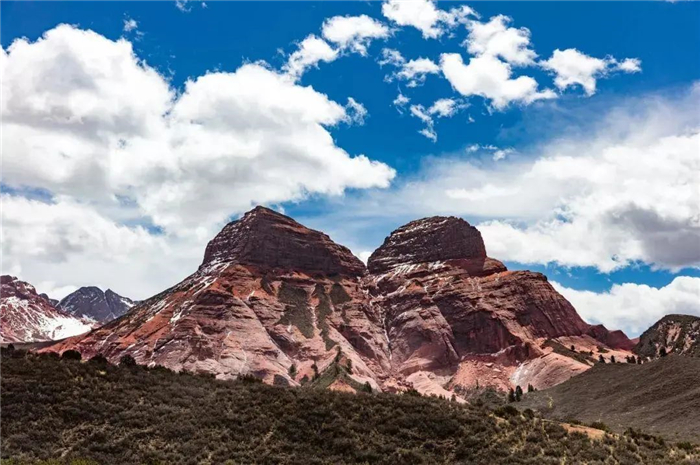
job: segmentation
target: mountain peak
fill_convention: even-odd
[[[359,276],[365,273],[365,266],[360,260],[353,256],[349,249],[333,242],[326,234],[306,227],[287,216],[265,207],[258,206],[245,214],[241,218],[226,225],[218,235],[210,241],[206,248],[202,267],[221,262],[239,263],[269,268],[277,268],[313,272]]]
[[[384,242],[370,257],[368,261],[368,268],[373,273],[386,271],[398,265],[423,263],[457,259],[486,259],[486,250],[480,232],[463,219],[455,217],[434,216],[413,221],[402,226],[391,233]]]

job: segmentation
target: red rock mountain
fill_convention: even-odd
[[[115,361],[127,353],[139,363],[208,372],[224,379],[250,373],[271,382],[297,384],[333,367],[339,349],[352,366],[351,375],[330,385],[341,390],[368,381],[375,389],[396,390],[413,387],[423,392],[447,395],[460,394],[478,385],[505,388],[515,384],[543,387],[556,384],[593,365],[589,351],[612,353],[627,348],[627,339],[585,323],[567,301],[551,287],[544,275],[525,271],[508,271],[502,263],[488,257],[479,231],[460,218],[433,217],[412,222],[393,232],[369,259],[368,269],[346,248],[334,243],[327,235],[307,228],[287,217],[260,206],[225,227],[207,246],[201,267],[181,283],[135,306],[124,316],[82,337],[73,338],[47,350],[77,349],[87,357],[100,353]]]
[[[87,332],[92,328],[90,322],[73,316],[55,307],[53,302],[44,294],[39,295],[34,287],[30,284],[8,275],[2,275],[0,279],[0,341],[5,343],[50,341],[64,338]]]

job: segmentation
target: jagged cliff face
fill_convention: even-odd
[[[502,263],[488,257],[480,232],[459,218],[436,217],[415,221],[393,232],[370,258],[367,269],[348,249],[332,242],[329,237],[265,208],[257,208],[228,225],[207,246],[203,263],[193,275],[174,287],[135,306],[128,314],[83,337],[73,339],[48,350],[78,349],[86,357],[101,353],[116,362],[125,353],[133,356],[139,363],[213,373],[225,379],[249,373],[271,382],[294,385],[320,371],[332,366],[339,348],[344,362],[352,362],[351,382],[368,382],[375,388],[391,391],[413,387],[423,392],[446,395],[459,394],[477,385],[507,388],[514,383],[542,388],[563,381],[592,365],[592,360],[560,348],[575,345],[579,351],[615,350],[606,341],[615,339],[607,329],[588,326],[542,274],[523,271],[508,271]],[[347,388],[347,384],[333,382],[332,387]]]
[[[207,246],[204,260],[198,271],[174,287],[137,305],[127,315],[81,338],[67,342],[57,349],[75,348],[89,357],[100,352],[116,362],[124,354],[132,355],[139,363],[212,373],[222,378],[231,378],[243,374],[251,374],[271,382],[297,384],[305,377],[312,378],[315,364],[320,372],[333,361],[339,348],[352,363],[354,375],[358,381],[376,384],[388,367],[388,345],[383,333],[380,316],[360,286],[365,267],[349,250],[332,242],[325,234],[304,227],[290,218],[264,208],[256,208],[237,221],[230,223]],[[294,377],[289,372],[293,364],[296,372]]]
[[[652,326],[640,336],[639,341],[634,350],[639,355],[652,358],[659,356],[662,348],[669,354],[674,353],[693,356],[700,356],[700,317],[685,315],[667,315]]]
[[[87,332],[92,328],[90,322],[77,318],[56,308],[51,300],[44,294],[39,295],[33,285],[11,276],[5,275],[0,277],[0,342],[35,342],[56,340]]]
[[[87,287],[82,287],[65,297],[58,303],[57,307],[62,310],[76,317],[86,319],[90,319],[102,324],[106,323],[119,317],[126,313],[135,304],[131,299],[121,296],[109,289],[104,292],[96,286],[89,286]]]

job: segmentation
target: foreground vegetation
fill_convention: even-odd
[[[109,365],[103,360],[83,361],[49,355],[40,356],[16,351],[2,353],[2,464],[44,463],[49,464],[170,464],[267,463],[332,464],[353,463],[418,464],[449,463],[492,464],[700,464],[698,449],[667,444],[661,439],[632,432],[618,436],[605,433],[599,441],[579,432],[569,432],[557,423],[537,418],[529,409],[521,413],[510,405],[492,411],[485,407],[467,406],[441,399],[411,395],[339,393],[313,387],[291,388],[268,386],[252,379],[224,382],[187,373],[179,374],[165,369]]]

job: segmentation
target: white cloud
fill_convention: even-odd
[[[437,141],[437,134],[434,128],[434,117],[442,118],[454,116],[459,111],[469,106],[461,101],[447,98],[436,100],[428,109],[421,105],[411,105],[409,109],[412,115],[425,123],[426,127],[418,132],[434,142]]]
[[[3,209],[5,232],[13,241],[2,241],[5,263],[20,262],[25,279],[36,282],[51,280],[35,257],[64,251],[71,270],[63,275],[52,268],[61,279],[57,287],[83,282],[100,267],[110,269],[95,257],[118,255],[121,249],[132,250],[132,241],[146,244],[150,234],[154,243],[176,244],[199,257],[205,243],[228,218],[257,204],[271,204],[302,199],[311,194],[340,195],[348,188],[387,187],[395,173],[390,167],[361,155],[352,156],[336,145],[328,128],[339,124],[359,122],[367,115],[363,106],[349,99],[347,109],[310,87],[303,87],[261,64],[245,64],[234,72],[209,73],[189,80],[179,96],[158,72],[136,57],[128,40],[112,41],[96,33],[61,24],[33,43],[21,38],[0,54],[3,82],[3,183],[18,194],[40,192],[51,201],[42,205],[32,204],[32,216],[25,221],[6,216],[15,211]],[[31,222],[44,213],[49,218],[65,217],[66,223],[81,225],[78,236],[70,236],[53,248]],[[161,258],[164,264],[173,262],[156,247],[134,253],[134,269]],[[135,288],[157,290],[160,280],[147,280],[148,284]],[[153,231],[126,225],[147,224],[162,232],[154,235]],[[175,267],[163,276],[184,275],[183,268]],[[127,289],[121,289],[125,295],[142,298]],[[132,285],[135,277],[125,272]],[[62,235],[61,230],[45,236]],[[77,247],[84,238],[85,248]]]
[[[537,82],[530,76],[520,76],[513,80],[511,66],[491,55],[483,55],[471,58],[469,64],[465,65],[461,55],[452,53],[441,54],[441,70],[454,89],[465,97],[474,96],[480,96],[490,101],[492,107],[500,111],[512,103],[529,104],[538,100],[555,98],[556,94],[548,88],[540,92]]]
[[[425,58],[412,59],[408,61],[404,58],[400,52],[394,49],[386,48],[382,50],[382,57],[378,60],[379,66],[390,65],[400,69],[385,77],[385,82],[391,82],[395,79],[407,82],[407,87],[416,87],[424,83],[428,74],[439,74],[440,68],[436,63],[429,59]]]
[[[384,16],[400,26],[411,26],[416,28],[421,31],[424,38],[437,38],[441,36],[448,30],[459,24],[465,23],[470,16],[477,16],[475,12],[470,8],[466,6],[451,9],[450,11],[441,10],[437,8],[434,1],[430,0],[389,0],[382,5],[382,12]]]
[[[440,70],[439,66],[429,59],[425,58],[419,58],[414,60],[410,60],[404,64],[401,68],[395,75],[398,79],[408,81],[408,87],[415,87],[425,82],[426,76],[429,74],[438,74]]]
[[[347,49],[365,56],[367,53],[367,48],[372,40],[377,39],[384,39],[390,36],[390,32],[389,28],[380,22],[366,15],[358,16],[336,16],[324,21],[322,28],[322,34],[325,39],[334,43],[342,49]]]
[[[380,66],[390,65],[395,66],[401,66],[405,63],[405,59],[399,51],[394,49],[384,48],[381,53],[381,59],[377,60]]]
[[[138,28],[138,22],[131,18],[127,18],[125,19],[124,20],[123,31],[126,32],[130,32]]]
[[[354,123],[359,125],[363,125],[368,114],[368,112],[364,106],[351,97],[349,97],[348,102],[346,106],[346,110],[350,121]]]
[[[557,50],[553,52],[551,59],[539,63],[543,68],[555,74],[555,84],[561,91],[571,86],[580,85],[588,96],[593,95],[596,91],[597,80],[608,76],[615,71],[621,71],[627,73],[641,72],[641,60],[628,58],[620,62],[610,56],[603,59],[591,57],[575,49]]]
[[[486,23],[471,20],[467,25],[469,34],[465,44],[469,52],[474,55],[488,55],[501,58],[512,65],[524,66],[533,64],[537,54],[530,48],[530,31],[526,28],[519,28],[507,27],[512,19],[503,15],[493,17]]]
[[[295,79],[298,79],[309,67],[318,67],[318,62],[333,62],[338,56],[338,51],[334,49],[324,40],[314,35],[309,35],[298,45],[298,49],[290,55],[286,64],[284,65],[283,70]]]
[[[467,147],[466,150],[467,153],[474,153],[480,151],[488,151],[493,153],[492,157],[494,161],[498,161],[504,159],[510,154],[515,153],[515,149],[511,147],[507,148],[500,148],[496,146],[492,145],[484,145],[474,144]],[[459,191],[453,191],[451,195],[459,197]]]
[[[568,299],[586,321],[603,324],[609,328],[621,328],[632,337],[637,336],[665,315],[670,314],[684,314],[700,316],[700,278],[685,276],[678,276],[670,283],[664,287],[656,288],[647,285],[631,283],[617,284],[613,285],[609,291],[599,293],[568,288],[556,282],[552,283],[554,287]]]
[[[405,107],[410,101],[410,98],[401,93],[399,93],[392,103],[396,108],[399,113],[402,114]]]
[[[698,201],[697,181],[700,171],[698,152],[700,145],[700,86],[682,95],[654,95],[618,102],[607,114],[596,108],[580,109],[560,119],[577,121],[570,126],[557,126],[550,140],[530,147],[518,147],[518,155],[493,162],[487,157],[475,157],[473,153],[483,149],[480,145],[468,153],[427,158],[421,171],[389,191],[371,192],[359,197],[356,204],[337,207],[345,212],[355,211],[370,224],[399,217],[404,221],[430,215],[457,215],[465,217],[482,231],[489,255],[499,259],[527,264],[555,264],[568,267],[593,267],[605,273],[641,263],[674,271],[689,267],[700,267],[700,205]],[[431,117],[426,109],[419,106],[414,115],[426,122],[429,135]],[[484,151],[490,155],[505,149],[494,146]]]

